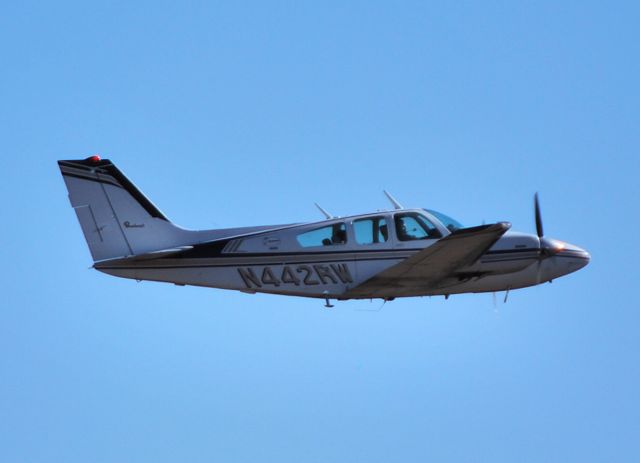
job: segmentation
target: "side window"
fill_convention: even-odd
[[[405,241],[441,238],[442,236],[438,229],[425,217],[417,213],[405,213],[403,214],[396,214],[395,219],[396,233],[400,241]]]
[[[303,247],[331,246],[332,245],[344,244],[347,242],[346,227],[345,223],[337,223],[332,225],[303,233],[297,236],[298,243]]]
[[[383,243],[387,241],[388,237],[388,229],[386,221],[384,217],[377,217],[373,218],[360,219],[353,222],[356,242],[363,245],[379,243]]]

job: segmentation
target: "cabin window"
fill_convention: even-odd
[[[297,236],[298,243],[303,247],[308,247],[327,246],[343,244],[347,242],[346,226],[345,223],[338,223],[324,227],[303,233]]]
[[[380,243],[385,243],[388,239],[388,230],[387,223],[384,217],[374,217],[363,219],[355,220],[353,224],[355,235],[355,239],[358,244],[364,245]]]
[[[396,233],[399,240],[404,241],[441,238],[442,235],[435,225],[424,216],[420,214],[411,212],[409,213],[396,214],[394,218],[395,219]]]

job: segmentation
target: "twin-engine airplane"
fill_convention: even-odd
[[[465,228],[452,218],[433,210],[404,208],[387,193],[394,206],[393,210],[346,217],[333,217],[321,208],[327,219],[318,222],[195,231],[187,230],[174,225],[140,192],[110,160],[94,156],[82,160],[58,161],[73,206],[83,231],[97,270],[119,277],[234,290],[320,298],[330,307],[330,300],[381,298],[386,301],[399,297],[425,296],[504,291],[537,285],[576,271],[589,263],[590,253],[574,245],[544,237],[537,194],[535,198],[536,235],[508,231],[512,225],[506,222]]]

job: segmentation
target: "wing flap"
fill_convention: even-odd
[[[485,252],[510,228],[511,224],[504,222],[458,230],[399,263],[379,273],[360,285],[350,290],[346,296],[351,297],[381,297],[386,294],[394,294],[403,295],[403,292],[426,290],[437,288],[438,283],[453,275],[455,270],[474,263]]]

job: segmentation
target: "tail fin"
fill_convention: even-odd
[[[172,224],[152,202],[147,199],[109,159],[101,160],[97,155],[83,160],[57,161],[68,190],[71,203],[76,213],[94,261],[132,256],[182,244],[186,231]]]

